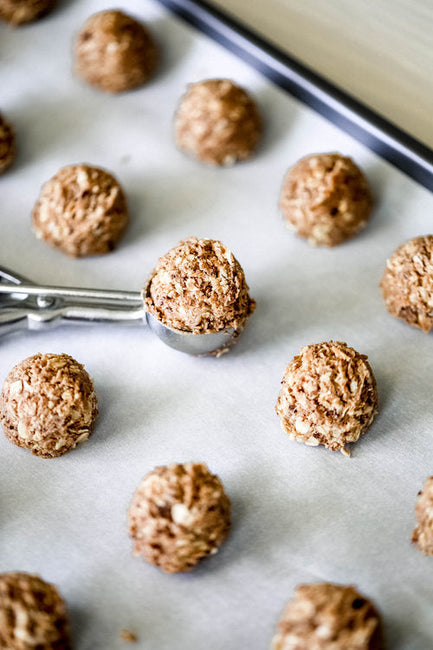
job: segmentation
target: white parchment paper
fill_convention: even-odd
[[[62,458],[44,461],[14,446],[0,434],[0,571],[21,570],[37,573],[58,585],[71,610],[76,650],[114,650],[124,647],[118,632],[125,627],[139,635],[138,648],[166,650],[227,650],[267,648],[282,609],[299,582],[329,581],[353,585],[376,601],[384,616],[389,647],[398,650],[424,650],[433,647],[433,562],[410,545],[416,495],[432,468],[432,338],[388,316],[377,287],[388,255],[407,238],[431,232],[432,195],[269,82],[219,46],[180,22],[151,0],[121,1],[116,4],[148,22],[165,53],[159,74],[149,86],[115,98],[88,88],[71,75],[71,38],[90,13],[111,6],[104,0],[64,2],[50,17],[32,26],[15,30],[0,26],[0,106],[17,128],[19,153],[16,167],[0,179],[0,263],[43,283],[139,290],[158,257],[187,235],[206,236],[223,240],[242,263],[257,309],[234,351],[218,360],[190,358],[165,347],[145,329],[110,326],[66,327],[48,332],[16,335],[0,340],[0,376],[2,381],[14,364],[37,352],[68,352],[85,365],[95,382],[100,408],[99,423],[89,442]],[[132,556],[125,511],[142,476],[156,465],[191,460],[204,461],[221,477],[233,502],[233,531],[222,551],[188,575],[168,575]],[[274,408],[284,367],[301,346],[333,338],[345,341],[369,357],[378,381],[381,411],[369,433],[352,449],[352,457],[291,442],[281,430]],[[30,214],[41,184],[65,164],[86,162],[108,168],[121,180],[129,199],[133,221],[118,251],[104,257],[73,260],[37,241],[30,229]],[[369,227],[353,241],[333,250],[314,249],[285,229],[276,205],[284,171],[304,154],[335,150],[353,156],[369,177],[378,203]],[[266,122],[266,135],[257,157],[232,169],[206,168],[176,152],[172,132],[172,114],[187,83],[209,77],[230,77],[250,90],[259,103]]]

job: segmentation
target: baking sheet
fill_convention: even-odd
[[[41,23],[15,31],[0,26],[0,66],[1,108],[16,126],[20,154],[16,167],[0,179],[2,237],[0,241],[0,262],[38,282],[139,290],[158,257],[189,234],[220,239],[230,247],[243,266],[258,308],[234,350],[218,360],[190,358],[167,348],[143,328],[69,326],[50,332],[12,336],[1,340],[0,375],[2,380],[14,364],[37,352],[67,352],[86,365],[95,382],[101,410],[97,428],[89,441],[68,455],[51,461],[36,458],[0,437],[0,571],[32,571],[57,584],[71,611],[76,650],[115,650],[124,647],[118,632],[125,627],[139,635],[138,648],[169,650],[267,648],[284,605],[300,582],[328,581],[353,584],[376,601],[384,616],[389,648],[423,650],[433,646],[433,562],[410,545],[416,494],[432,470],[431,445],[432,371],[431,338],[388,316],[377,287],[387,256],[405,239],[431,231],[432,195],[269,82],[219,46],[182,23],[151,0],[122,1],[117,4],[150,24],[165,54],[161,69],[149,87],[114,98],[88,88],[71,76],[70,39],[90,13],[109,7],[101,0],[67,2]],[[233,504],[233,531],[222,550],[189,575],[168,575],[132,556],[125,511],[142,476],[156,465],[191,460],[204,461],[221,477]],[[345,341],[369,357],[378,382],[381,411],[368,434],[352,449],[352,457],[291,442],[281,429],[274,408],[284,367],[303,345],[333,338]],[[110,169],[123,184],[129,199],[133,221],[119,249],[107,257],[72,260],[38,242],[30,231],[30,214],[41,184],[65,164],[87,162]],[[285,230],[276,203],[284,171],[303,154],[335,150],[353,156],[370,178],[378,202],[370,226],[354,240],[334,250],[314,249]],[[186,83],[208,77],[230,77],[248,88],[258,100],[266,122],[266,135],[258,156],[251,161],[228,170],[203,167],[175,151],[171,117]]]

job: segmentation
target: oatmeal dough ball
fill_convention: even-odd
[[[77,37],[74,48],[75,58],[75,73],[92,86],[104,91],[112,93],[119,93],[132,90],[145,84],[154,74],[159,58],[158,48],[149,30],[141,23],[120,11],[114,10],[109,10],[97,13],[89,17]]]
[[[24,573],[0,573],[0,648],[7,650],[71,650],[69,622],[65,604],[55,587],[37,576]]]
[[[53,9],[56,3],[56,0],[0,0],[0,19],[10,23],[14,26],[18,26],[35,21],[42,17]]]
[[[145,308],[165,325],[175,329],[198,334],[210,333],[233,328],[237,336],[243,329],[249,316],[255,310],[255,302],[249,295],[244,273],[239,263],[227,247],[218,240],[190,238],[182,241],[159,260],[149,279],[145,292]]]
[[[206,465],[198,462],[158,467],[143,478],[132,500],[128,513],[129,529],[130,535],[134,541],[134,554],[169,573],[183,572],[191,569],[204,557],[216,553],[228,534],[231,525],[230,512],[230,502],[218,477],[210,473]]]
[[[426,480],[423,490],[418,493],[418,498],[415,509],[416,516],[418,523],[412,534],[412,540],[425,555],[433,556],[433,475]]]
[[[380,615],[372,602],[365,598],[352,586],[343,586],[327,583],[297,586],[295,597],[288,604],[279,623],[277,633],[272,642],[272,650],[384,650],[383,626]]]
[[[314,245],[331,247],[342,243],[354,236],[365,227],[372,211],[373,199],[365,176],[352,160],[337,153],[310,155],[301,159],[286,175],[280,195],[280,208],[289,228]]]
[[[430,332],[433,328],[433,235],[428,235],[409,240],[396,249],[388,261],[380,285],[387,310],[391,315],[404,320],[409,324],[419,328],[426,332]]]
[[[39,354],[26,359],[14,367],[5,380],[0,398],[0,420],[7,438],[19,447],[30,449],[33,454],[45,458],[51,458],[61,456],[89,437],[97,415],[97,401],[92,381],[83,366],[67,354]]]
[[[42,186],[39,198],[33,210],[33,225],[36,236],[52,246],[73,257],[80,257],[106,254],[114,249],[124,233],[129,220],[129,214],[125,195],[121,186],[111,174],[104,170],[83,164],[66,166]]]
[[[378,401],[375,377],[365,355],[361,355],[345,343],[331,341],[306,346],[293,359],[285,369],[276,408],[283,429],[291,438],[312,446],[323,445],[333,450],[339,450],[346,455],[350,455],[344,445],[357,441],[368,429],[377,413]]]
[[[0,175],[6,171],[13,163],[16,156],[15,135],[12,127],[0,113]]]
[[[190,84],[181,101],[175,117],[175,135],[178,148],[205,163],[228,166],[252,156],[262,135],[262,121],[256,104],[245,90],[227,79],[213,79]]]

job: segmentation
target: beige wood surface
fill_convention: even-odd
[[[257,32],[296,57],[428,145],[433,148],[433,0],[220,0],[212,0],[214,5],[231,13]]]

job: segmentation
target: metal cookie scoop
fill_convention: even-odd
[[[125,325],[137,324],[142,325],[146,323],[155,334],[167,345],[179,351],[192,355],[201,356],[217,353],[228,347],[236,331],[232,328],[212,333],[195,334],[171,328],[163,324],[154,316],[145,310],[142,292],[101,290],[38,285],[10,270],[0,266],[0,335],[23,330],[40,330],[49,329],[63,323],[117,323]]]

